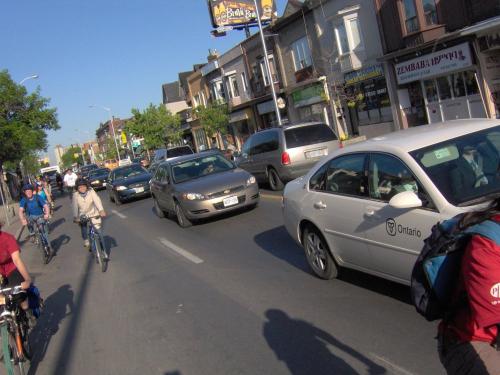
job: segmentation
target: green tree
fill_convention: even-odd
[[[229,123],[229,111],[227,103],[217,102],[216,103],[212,103],[205,107],[204,106],[200,106],[195,109],[195,114],[199,119],[202,126],[207,136],[211,138],[217,135],[225,134],[227,131],[227,126]]]
[[[64,169],[70,168],[72,165],[77,164],[82,164],[82,150],[80,147],[74,146],[69,147],[62,156],[61,159],[62,164]]]
[[[116,160],[118,159],[118,155],[116,150],[116,146],[114,141],[112,137],[109,137],[106,142],[104,155],[104,159],[107,160],[115,159]],[[120,154],[121,154],[121,147],[119,143],[118,146]]]
[[[144,144],[147,149],[154,149],[167,146],[170,144],[178,144],[182,139],[181,119],[178,114],[173,114],[161,104],[157,106],[150,104],[145,110],[141,111],[137,109],[132,109],[133,118],[126,123],[126,132],[137,137],[144,138]]]
[[[46,151],[47,147],[47,131],[59,129],[56,111],[56,108],[49,108],[50,99],[40,96],[40,88],[37,88],[33,93],[28,94],[26,88],[14,82],[7,70],[2,70],[0,76],[0,170],[5,162],[12,162],[17,163],[24,158],[30,157],[39,151]]]

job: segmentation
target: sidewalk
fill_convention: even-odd
[[[15,237],[18,242],[23,232],[24,226],[21,224],[18,213],[19,207],[19,203],[13,203],[8,206],[9,207],[8,212],[9,225],[7,225],[7,220],[4,208],[0,205],[0,219],[4,224],[2,230],[11,234],[15,236]]]

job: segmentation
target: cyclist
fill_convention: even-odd
[[[49,207],[44,199],[39,195],[34,195],[34,188],[31,184],[27,184],[23,186],[23,190],[25,197],[22,198],[20,202],[19,214],[22,224],[26,226],[27,225],[31,236],[33,237],[34,233],[34,228],[29,224],[42,218],[46,221],[43,225],[44,233],[48,243],[48,226],[46,222],[49,218]]]
[[[53,202],[50,192],[48,190],[46,185],[47,185],[46,181],[42,180],[42,182],[36,184],[36,194],[46,201],[51,209],[51,212],[54,205]]]
[[[80,224],[82,237],[84,241],[84,247],[90,249],[90,243],[88,237],[87,229],[86,225],[82,225],[79,221],[80,216],[84,215],[91,219],[92,223],[97,231],[101,232],[101,226],[102,222],[101,218],[106,216],[101,200],[95,191],[89,188],[88,180],[81,178],[76,181],[77,192],[74,194],[73,203],[73,211],[74,221]]]

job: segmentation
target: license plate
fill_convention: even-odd
[[[138,188],[134,188],[135,193],[140,193],[144,192],[144,187],[140,187]]]
[[[328,149],[323,149],[325,150],[320,150],[310,151],[306,152],[306,158],[308,159],[319,158],[319,157],[328,155]]]
[[[5,295],[1,294],[0,295],[0,305],[5,305]]]
[[[328,155],[328,150],[326,149],[321,149],[323,150],[318,150],[310,151],[305,153],[306,158],[315,158],[324,156]]]
[[[238,198],[237,196],[232,196],[234,197],[229,197],[224,199],[223,202],[224,207],[227,207],[235,205],[239,203]]]

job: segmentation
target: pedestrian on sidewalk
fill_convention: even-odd
[[[454,300],[459,307],[450,318],[442,321],[439,326],[439,343],[438,350],[441,361],[449,375],[500,375],[500,245],[486,237],[474,235],[467,246],[462,259],[460,276]],[[500,231],[500,197],[487,208],[483,210],[466,214],[459,224],[461,230],[482,222],[486,220],[491,220],[498,223],[498,231]],[[463,298],[465,303],[459,303]]]

